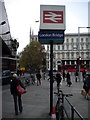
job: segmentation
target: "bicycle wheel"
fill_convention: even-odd
[[[63,120],[64,118],[64,109],[62,105],[59,107],[59,120]]]
[[[59,103],[57,101],[55,109],[56,116],[56,120],[59,120]]]

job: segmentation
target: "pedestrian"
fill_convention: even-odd
[[[41,85],[41,75],[39,70],[36,75],[37,81],[37,86],[40,85]]]
[[[83,81],[84,83],[86,74],[85,68],[82,73]]]
[[[33,86],[35,83],[35,78],[33,73],[31,73],[31,79]]]
[[[66,76],[64,69],[63,71],[63,81],[65,81],[65,74]]]
[[[67,85],[70,87],[72,83],[71,82],[71,78],[69,73],[68,71],[66,75],[67,81]]]
[[[15,114],[16,115],[18,115],[18,107],[20,112],[21,113],[22,113],[23,107],[22,106],[22,102],[21,95],[18,94],[17,87],[19,84],[25,89],[25,88],[21,82],[17,77],[17,74],[13,74],[13,76],[11,80],[10,81],[10,87],[11,95],[13,95],[14,102]]]
[[[60,73],[58,72],[60,71],[57,71],[56,76],[57,88],[59,90],[60,85],[62,78]]]
[[[76,71],[75,74],[75,80],[77,83],[78,77],[78,71]]]
[[[24,68],[23,70],[22,68],[22,74],[24,77],[25,72]]]
[[[86,74],[84,83],[83,88],[85,89],[86,93],[86,98],[88,101],[90,94],[89,92],[90,88],[90,72],[86,72],[88,73]],[[88,93],[89,93],[89,94],[88,95]]]

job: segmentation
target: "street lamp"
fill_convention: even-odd
[[[80,57],[80,28],[85,28],[89,29],[90,27],[78,27],[78,41],[79,47],[78,45],[79,55],[79,59]],[[80,63],[79,66],[79,82],[81,77],[80,76]]]

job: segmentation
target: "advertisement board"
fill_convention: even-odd
[[[40,5],[40,30],[44,29],[47,30],[65,30],[66,29],[65,14],[65,6],[63,5]]]

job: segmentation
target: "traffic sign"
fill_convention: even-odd
[[[57,31],[53,30],[40,30],[38,33],[38,41],[42,44],[50,44],[51,40],[53,43],[54,44],[63,44],[64,40],[64,31],[62,30],[55,30]]]
[[[65,6],[63,5],[40,5],[40,30],[44,30],[42,29],[47,30],[65,30],[66,28],[66,23],[65,19],[66,21],[65,10]]]

